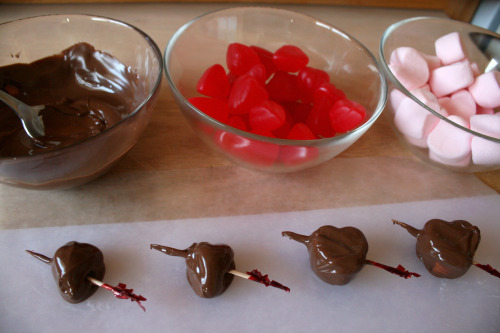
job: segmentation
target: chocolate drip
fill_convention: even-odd
[[[332,226],[322,226],[309,236],[305,236],[288,231],[283,232],[282,235],[306,245],[310,258],[310,264],[313,271],[319,278],[328,283],[335,285],[344,285],[350,282],[365,264],[366,255],[368,250],[368,244],[364,235],[359,229],[352,227],[337,228]]]
[[[105,269],[102,252],[96,247],[90,244],[72,241],[59,248],[55,253],[53,259],[32,251],[26,251],[36,258],[46,263],[51,264],[53,276],[57,283],[61,296],[67,301],[71,303],[78,303],[84,301],[94,293],[98,287],[87,280],[87,277],[92,277],[100,281],[104,277]]]
[[[0,157],[29,155],[52,150],[82,141],[98,134],[117,123],[132,112],[146,96],[146,91],[136,73],[109,54],[97,50],[87,43],[78,43],[56,55],[44,58],[28,64],[16,64],[0,67],[0,88],[29,105],[46,105],[40,113],[45,127],[45,136],[39,138],[35,141],[31,140],[24,131],[20,121],[13,111],[0,101]]]
[[[213,245],[206,242],[193,243],[188,249],[182,250],[155,244],[151,244],[151,248],[172,256],[177,256],[185,259],[187,268],[187,278],[194,292],[200,297],[209,298],[215,297],[223,293],[229,286],[233,279],[233,275],[229,273],[230,270],[235,269],[234,254],[231,248],[226,245]]]
[[[428,220],[421,231],[399,221],[393,220],[394,223],[399,225],[406,229],[412,235],[417,238],[416,247],[416,252],[417,256],[422,262],[430,273],[436,277],[452,279],[457,278],[465,274],[473,263],[473,258],[480,241],[480,233],[479,228],[464,220],[457,220],[450,222],[439,219]]]

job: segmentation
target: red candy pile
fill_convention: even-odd
[[[284,45],[273,53],[258,46],[249,46],[238,43],[233,43],[228,46],[226,57],[227,73],[222,65],[216,64],[208,68],[200,78],[196,87],[201,96],[189,98],[189,102],[212,118],[238,129],[269,137],[299,140],[309,140],[332,137],[339,133],[345,133],[361,125],[366,117],[366,111],[362,105],[348,99],[342,90],[336,88],[325,71],[307,66],[310,58],[299,48],[292,45]],[[236,136],[227,137],[228,133],[224,132],[216,141],[225,148],[235,145],[234,140],[247,140]],[[292,160],[296,159],[297,151],[290,152],[280,151],[282,161],[286,163],[288,154],[294,156]],[[265,156],[270,155],[274,156],[277,152],[268,153],[271,145],[262,143],[261,150],[266,151]],[[306,148],[304,147],[287,147],[291,148]]]

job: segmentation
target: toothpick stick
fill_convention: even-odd
[[[244,279],[250,279],[251,277],[251,275],[235,270],[230,270],[229,273],[233,275],[237,276]]]
[[[271,286],[276,288],[281,289],[287,292],[290,292],[290,288],[287,287],[273,280],[269,279],[267,273],[266,275],[262,275],[262,273],[255,269],[253,271],[245,273],[235,270],[230,270],[229,273],[239,277],[242,278],[264,284],[266,287]]]
[[[138,305],[145,311],[145,307],[139,302],[146,301],[147,299],[140,295],[133,294],[133,289],[126,289],[126,284],[120,283],[115,287],[107,284],[94,278],[90,276],[86,279],[95,285],[104,288],[113,292],[116,298],[123,299],[129,299],[133,302],[137,302]]]

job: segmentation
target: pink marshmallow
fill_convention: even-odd
[[[484,108],[479,105],[476,105],[476,113],[479,114],[487,114],[491,115],[495,113],[494,109],[492,108]]]
[[[477,77],[473,84],[468,88],[474,98],[477,104],[485,108],[496,108],[500,106],[500,72],[496,71],[491,71],[481,75]]]
[[[492,114],[491,115],[487,114],[482,114],[480,115],[475,115],[470,118],[470,129],[476,132],[489,136],[500,139],[500,116]]]
[[[405,98],[405,94],[400,91],[397,89],[392,89],[392,90],[389,96],[390,102],[393,109],[395,111],[398,107],[401,101]]]
[[[449,115],[454,115],[459,116],[469,122],[470,117],[476,114],[476,103],[474,99],[468,90],[463,89],[458,91],[454,93],[449,97],[443,97],[438,100],[441,106],[446,109]]]
[[[441,66],[441,60],[436,56],[428,54],[422,53],[422,55],[427,62],[430,71],[431,71]]]
[[[472,159],[475,164],[487,165],[488,164],[500,164],[500,144],[480,137],[474,136],[471,143]],[[499,139],[500,139],[500,113],[498,114],[491,114],[475,115],[470,118],[470,126],[471,130]]]
[[[449,166],[458,167],[462,167],[460,168],[467,167],[470,163],[471,159],[471,155],[470,152],[467,156],[460,160],[455,161],[451,161],[442,159],[438,156],[435,155],[431,152],[429,152],[429,158],[432,160],[437,162],[441,164],[445,164]]]
[[[471,150],[471,144],[472,134],[454,126],[443,120],[440,120],[436,126],[431,132],[428,137],[427,143],[429,148],[429,155],[440,162],[450,165],[463,165],[470,158]],[[448,119],[464,127],[468,127],[466,121],[460,117],[452,115],[448,117]]]
[[[469,87],[474,82],[474,78],[469,60],[465,60],[449,65],[440,67],[431,72],[429,83],[432,91],[437,97],[442,97],[462,89]]]
[[[471,145],[472,159],[475,164],[482,165],[488,165],[490,164],[495,165],[500,165],[500,144],[480,137],[475,136],[472,138]]]
[[[427,106],[438,113],[441,109],[441,107],[436,96],[427,88],[423,87],[424,88],[415,89],[410,92],[416,97],[416,98],[422,102]]]
[[[424,137],[420,139],[416,139],[408,136],[405,136],[406,141],[412,145],[421,148],[428,148],[427,143],[427,137]]]
[[[465,50],[460,34],[457,32],[453,32],[438,38],[435,42],[435,51],[437,56],[441,61],[442,65],[449,65],[456,62],[461,61],[467,58]]]
[[[389,67],[394,75],[406,89],[411,90],[418,88],[426,84],[429,78],[429,68],[427,62],[419,51],[410,47],[397,47],[391,54]]]
[[[409,97],[404,97],[396,110],[394,121],[397,128],[406,136],[416,140],[425,139],[438,122],[439,118],[420,105]],[[446,116],[448,114],[443,114],[444,110],[440,106],[435,96],[429,91],[425,89],[415,89],[411,93],[430,108]]]
[[[476,77],[480,75],[481,73],[479,69],[479,67],[477,63],[476,62],[472,62],[474,63],[471,63],[471,69],[474,77]]]

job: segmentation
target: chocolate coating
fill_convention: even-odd
[[[102,252],[96,247],[90,244],[72,241],[59,248],[54,255],[52,266],[52,273],[58,285],[62,297],[67,301],[73,303],[78,303],[84,301],[94,293],[98,287],[87,280],[87,277],[93,277],[99,280],[103,279],[105,272],[105,267]]]
[[[32,155],[70,145],[82,141],[98,134],[117,123],[131,112],[146,95],[146,91],[136,73],[109,54],[97,50],[88,43],[78,43],[55,55],[27,64],[21,63],[0,67],[0,88],[29,105],[46,105],[40,113],[45,127],[45,136],[33,140],[27,136],[18,117],[10,108],[0,101],[0,157]]]
[[[417,256],[431,274],[437,277],[452,279],[457,278],[465,274],[473,263],[473,258],[480,241],[480,232],[479,228],[464,220],[457,220],[449,222],[439,219],[432,219],[427,221],[422,230],[417,229],[399,221],[393,221],[404,228],[417,239],[416,246],[416,252]]]
[[[96,291],[98,287],[87,280],[87,277],[92,277],[98,280],[102,280],[105,273],[105,267],[102,252],[94,245],[72,241],[67,243],[56,251],[53,258],[49,258],[43,255],[29,251],[28,252],[38,259],[43,261],[51,265],[54,278],[58,286],[61,296],[67,301],[71,303],[78,303],[87,299]]]
[[[187,279],[195,293],[199,296],[205,298],[210,298],[215,297],[223,293],[229,286],[233,280],[233,275],[227,272],[235,268],[234,255],[233,250],[227,245],[221,244],[213,245],[206,242],[194,243],[188,248],[184,250],[179,250],[159,245],[152,244],[151,248],[173,256],[179,256],[185,258],[187,269]]]
[[[359,229],[353,227],[335,228],[337,227],[327,225],[319,228],[309,236],[300,235],[289,231],[282,232],[282,235],[296,241],[304,244],[308,248],[311,270],[321,279],[329,284],[338,285],[344,285],[350,282],[366,263],[366,256],[368,249],[368,243],[364,235]]]

